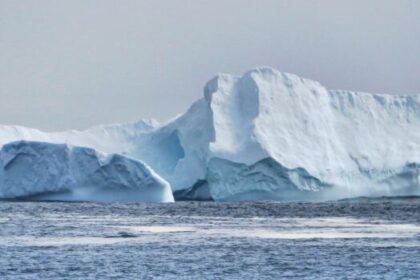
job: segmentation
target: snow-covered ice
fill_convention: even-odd
[[[420,95],[398,95],[376,94],[327,89],[317,82],[281,72],[268,67],[255,68],[241,76],[219,74],[207,83],[204,90],[204,97],[195,102],[186,113],[162,124],[152,121],[141,121],[137,123],[94,127],[85,131],[71,131],[56,133],[47,133],[21,127],[0,126],[0,145],[19,140],[39,141],[58,144],[62,143],[91,148],[102,152],[119,154],[144,162],[169,183],[179,199],[250,200],[272,199],[289,200],[320,200],[359,196],[408,195],[420,194]]]

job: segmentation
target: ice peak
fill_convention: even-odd
[[[319,82],[309,79],[303,78],[297,75],[285,72],[282,72],[272,67],[266,66],[262,66],[251,69],[241,76],[220,73],[206,83],[204,90],[204,96],[207,101],[211,103],[212,95],[216,92],[226,92],[224,93],[232,92],[233,85],[238,82],[243,85],[244,88],[252,89],[258,94],[267,92],[259,89],[264,88],[266,84],[272,86],[275,85],[288,89],[293,89],[297,87],[319,88],[324,88]]]
[[[229,91],[232,84],[233,84],[241,77],[237,76],[228,74],[220,73],[207,82],[204,88],[204,96],[207,101],[210,102],[212,97],[212,94],[217,91],[221,90],[225,91]]]
[[[288,87],[292,87],[297,85],[302,84],[310,86],[323,86],[318,82],[310,79],[304,78],[295,74],[280,71],[274,68],[267,66],[259,67],[250,70],[243,75],[243,78],[251,78],[255,80],[258,80],[276,84],[283,84]]]

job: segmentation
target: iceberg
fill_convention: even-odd
[[[0,198],[7,199],[50,200],[98,201],[102,202],[113,201],[136,202],[174,202],[173,196],[169,184],[152,171],[148,166],[138,161],[116,154],[103,154],[89,148],[74,147],[63,144],[56,144],[37,142],[19,141],[4,145],[0,151]]]
[[[241,76],[220,74],[209,81],[204,88],[204,96],[192,104],[187,112],[161,124],[154,121],[142,121],[132,124],[108,125],[95,127],[84,131],[70,131],[55,133],[47,133],[22,127],[0,126],[0,146],[13,141],[23,140],[72,145],[91,148],[101,152],[116,154],[143,162],[162,178],[168,182],[176,198],[182,200],[326,200],[359,196],[420,195],[420,95],[401,95],[375,94],[337,90],[329,90],[317,82],[279,71],[269,67],[260,67],[252,70]]]
[[[219,74],[205,85],[203,98],[194,103],[186,113],[141,138],[141,149],[135,149],[135,155],[143,159],[155,170],[171,183],[172,188],[179,199],[199,199],[204,199],[203,195],[209,194],[208,199],[223,200],[259,200],[263,199],[298,200],[324,200],[358,196],[413,195],[420,194],[420,95],[395,95],[329,90],[317,82],[265,67],[251,70],[242,76]],[[152,149],[143,150],[144,146]]]

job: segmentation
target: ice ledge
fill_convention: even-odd
[[[17,198],[26,198],[38,200],[60,200],[67,201],[71,200],[84,201],[113,201],[136,202],[144,201],[157,202],[170,202],[174,201],[170,186],[166,181],[153,172],[148,166],[141,162],[118,154],[104,154],[88,148],[71,146],[64,144],[56,144],[28,141],[18,141],[3,146],[0,152],[0,198],[4,199]]]

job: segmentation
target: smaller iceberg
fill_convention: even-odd
[[[173,202],[174,198],[169,184],[144,163],[118,154],[105,154],[90,148],[70,146],[66,144],[57,144],[29,141],[18,141],[4,145],[0,151],[0,199],[60,200],[69,201],[94,201],[105,202],[109,201],[132,202]]]

